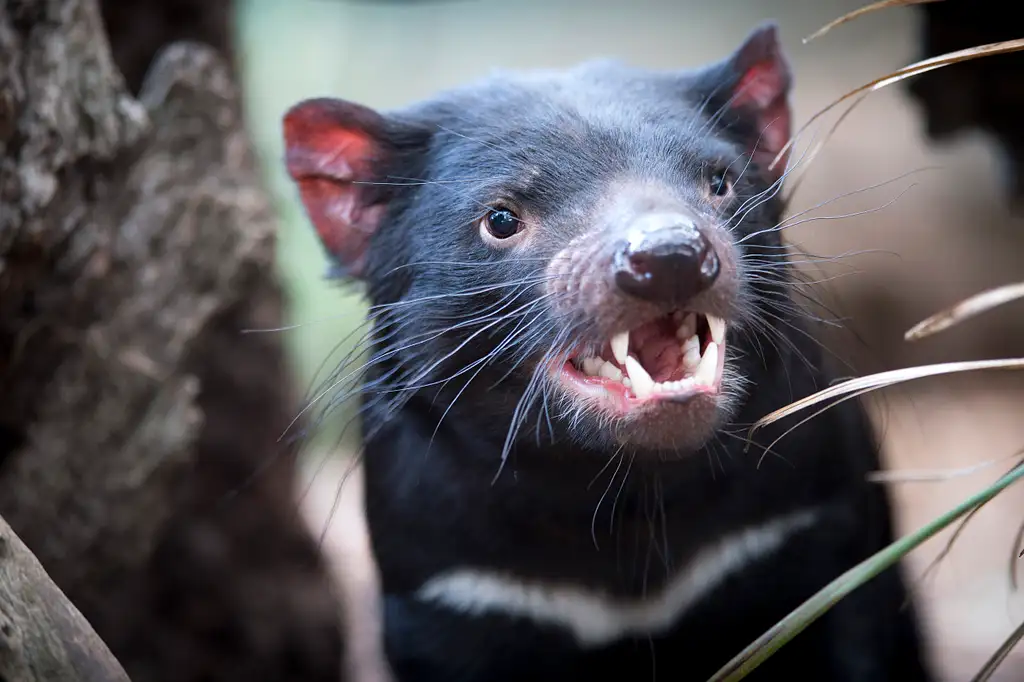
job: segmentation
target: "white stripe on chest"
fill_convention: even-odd
[[[778,550],[791,534],[814,524],[815,512],[807,510],[774,519],[766,523],[737,531],[706,546],[660,590],[643,598],[623,599],[569,584],[556,584],[527,581],[501,573],[470,568],[455,569],[434,576],[417,591],[416,598],[469,614],[499,613],[527,618],[539,624],[559,626],[569,631],[583,648],[600,646],[628,636],[657,634],[670,628],[683,613],[730,575]]]

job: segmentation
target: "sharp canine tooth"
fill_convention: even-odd
[[[629,340],[629,332],[625,331],[616,335],[612,338],[610,343],[613,354],[617,362],[621,365],[625,365],[626,359],[628,354]]]
[[[707,315],[706,318],[707,319],[713,341],[717,344],[721,344],[724,340],[725,330],[725,323],[723,319],[711,315]]]
[[[602,361],[598,372],[600,376],[616,381],[621,381],[623,374],[621,370],[613,364],[607,361]]]
[[[718,366],[719,347],[716,343],[711,342],[706,349],[693,378],[699,384],[707,386],[712,386],[716,377]]]
[[[635,358],[627,356],[625,363],[626,370],[632,383],[632,389],[635,395],[639,398],[645,398],[651,394],[654,386],[653,380],[646,371]]]

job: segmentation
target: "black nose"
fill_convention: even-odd
[[[720,261],[709,241],[687,216],[659,216],[646,219],[632,231],[630,239],[618,249],[613,260],[615,283],[624,293],[647,301],[683,304],[711,286],[719,275]]]

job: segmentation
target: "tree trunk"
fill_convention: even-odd
[[[278,442],[296,408],[285,360],[276,336],[242,332],[245,328],[279,325],[283,300],[272,272],[275,221],[243,123],[231,65],[209,47],[175,39],[200,36],[186,26],[161,22],[153,10],[182,0],[125,3],[113,0],[104,7],[119,54],[138,83],[134,98],[112,57],[96,0],[8,0],[0,5],[0,396],[0,512],[136,680],[338,680],[341,649],[336,601],[316,547],[298,517],[293,496],[294,454]],[[205,34],[227,42],[227,3],[211,1],[198,15],[222,26]],[[118,24],[116,14],[141,13]]]

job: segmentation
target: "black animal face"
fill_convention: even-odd
[[[790,134],[789,73],[772,24],[756,30],[730,58],[696,71],[654,72],[611,62],[590,63],[565,71],[502,74],[387,115],[339,100],[311,100],[295,106],[284,119],[289,170],[327,250],[347,275],[365,281],[374,309],[375,339],[365,391],[397,407],[414,395],[428,396],[443,414],[453,405],[490,419],[507,439],[544,434],[583,445],[687,453],[701,446],[741,405],[747,384],[755,382],[769,344],[757,341],[782,314],[787,279],[776,227],[781,209],[778,193]]]

